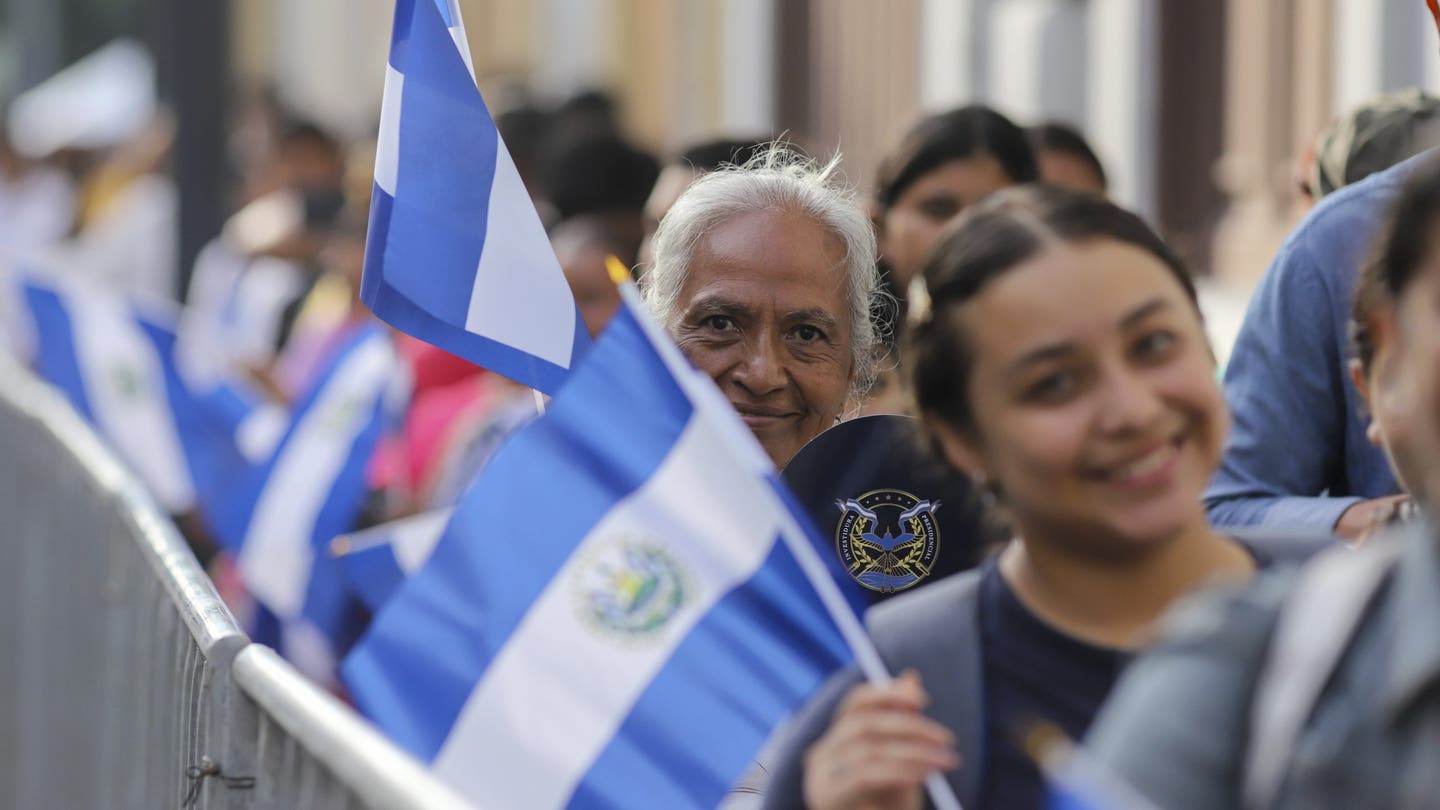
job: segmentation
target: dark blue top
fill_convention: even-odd
[[[985,564],[979,591],[979,615],[983,655],[985,764],[979,803],[980,810],[1026,810],[1046,807],[1047,789],[1037,766],[1022,748],[1024,737],[1038,721],[1060,729],[1072,740],[1082,740],[1131,654],[1089,644],[1058,631],[1032,614],[1011,591],[993,559]]]
[[[1046,783],[1035,763],[1023,748],[1023,738],[1038,721],[1060,729],[1071,740],[1084,740],[1091,724],[1134,652],[1094,645],[1067,635],[1040,619],[1024,606],[1001,574],[995,557],[983,564],[978,596],[985,707],[983,730],[984,763],[979,810],[1028,810],[1048,807]],[[1331,542],[1326,537],[1234,538],[1251,556],[1260,570],[1301,562]]]
[[[1427,152],[1325,197],[1286,239],[1253,295],[1225,372],[1225,391],[1234,419],[1222,464],[1205,497],[1212,525],[1331,529],[1344,511],[1359,500],[1397,493],[1399,488],[1382,452],[1365,440],[1366,419],[1348,373],[1350,350],[1347,326],[1358,269],[1370,250],[1387,210],[1410,173],[1432,152]]]

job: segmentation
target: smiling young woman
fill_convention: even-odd
[[[1200,496],[1220,458],[1228,421],[1192,284],[1178,260],[1139,218],[1096,196],[1035,186],[999,192],[970,210],[945,234],[923,269],[930,308],[913,330],[909,358],[917,409],[939,454],[995,496],[1015,537],[992,562],[871,611],[869,627],[892,671],[915,670],[890,686],[857,685],[853,675],[836,679],[798,721],[784,746],[767,807],[918,806],[924,773],[943,769],[967,809],[1043,807],[1043,781],[1020,741],[1041,723],[1081,737],[1117,678],[1162,612],[1178,597],[1213,579],[1244,580],[1275,559],[1302,556],[1322,543],[1239,541],[1209,528]]]

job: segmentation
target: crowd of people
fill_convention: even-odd
[[[1428,623],[1440,605],[1440,549],[1424,515],[1440,502],[1440,150],[1440,103],[1414,92],[1378,99],[1321,132],[1302,166],[1302,188],[1312,204],[1260,282],[1221,380],[1190,271],[1146,221],[1106,198],[1106,172],[1080,132],[1053,121],[1026,129],[988,106],[967,106],[922,118],[886,154],[866,196],[846,183],[841,156],[820,160],[764,137],[700,142],[660,161],[625,136],[612,101],[592,92],[552,108],[528,104],[497,111],[496,122],[545,224],[587,330],[599,335],[620,301],[605,264],[612,255],[634,269],[649,308],[693,364],[711,377],[779,469],[828,427],[863,414],[913,414],[938,461],[968,479],[1009,537],[980,565],[874,607],[866,623],[895,681],[869,684],[855,670],[837,674],[770,743],[734,804],[830,809],[922,806],[927,775],[940,771],[965,808],[1040,808],[1047,790],[1034,741],[1052,732],[1087,743],[1095,764],[1160,807],[1431,807],[1439,796],[1440,640]],[[68,239],[65,260],[139,293],[183,298],[181,353],[209,373],[241,376],[278,406],[304,398],[339,345],[375,320],[359,301],[374,146],[347,144],[258,95],[237,119],[231,150],[238,190],[232,218],[199,257],[182,296],[171,258],[126,253],[149,244],[145,215],[166,216],[164,158],[171,134],[163,122],[114,155],[66,155],[71,177],[25,161],[0,142],[0,238],[25,251]],[[368,502],[352,528],[451,505],[506,437],[537,414],[532,392],[416,339],[394,333],[394,372],[404,389],[395,427],[367,461]],[[243,590],[197,504],[179,523],[233,598]]]

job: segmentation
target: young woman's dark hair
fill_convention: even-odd
[[[929,312],[911,327],[907,356],[919,413],[931,414],[966,430],[973,426],[967,387],[973,358],[962,323],[950,315],[954,308],[976,296],[992,280],[1038,255],[1055,242],[1077,242],[1104,237],[1133,245],[1154,255],[1172,273],[1198,311],[1198,300],[1194,284],[1182,262],[1139,217],[1104,199],[1089,194],[1045,186],[1032,186],[999,191],[965,213],[955,222],[931,254],[922,271],[929,297]]]
[[[1072,156],[1080,160],[1093,171],[1102,189],[1108,186],[1108,180],[1103,165],[1083,135],[1075,128],[1059,122],[1046,122],[1026,129],[1033,149],[1038,153],[1044,151],[1056,152]]]
[[[1440,157],[1427,159],[1411,176],[1392,205],[1389,220],[1369,260],[1362,267],[1354,296],[1349,327],[1354,348],[1363,370],[1367,375],[1376,349],[1370,329],[1373,316],[1380,306],[1398,299],[1416,276],[1433,245],[1431,233],[1440,217]]]
[[[991,156],[1011,180],[1018,184],[1037,180],[1039,175],[1036,159],[1024,131],[1000,113],[984,105],[972,105],[926,117],[914,126],[880,165],[876,185],[876,200],[882,210],[890,208],[911,184],[934,169],[950,161],[983,156]]]

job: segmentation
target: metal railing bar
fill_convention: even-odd
[[[474,810],[474,805],[460,797],[336,698],[312,684],[282,660],[272,649],[259,645],[249,645],[236,656],[232,668],[237,685],[277,724],[369,806],[378,810]]]

